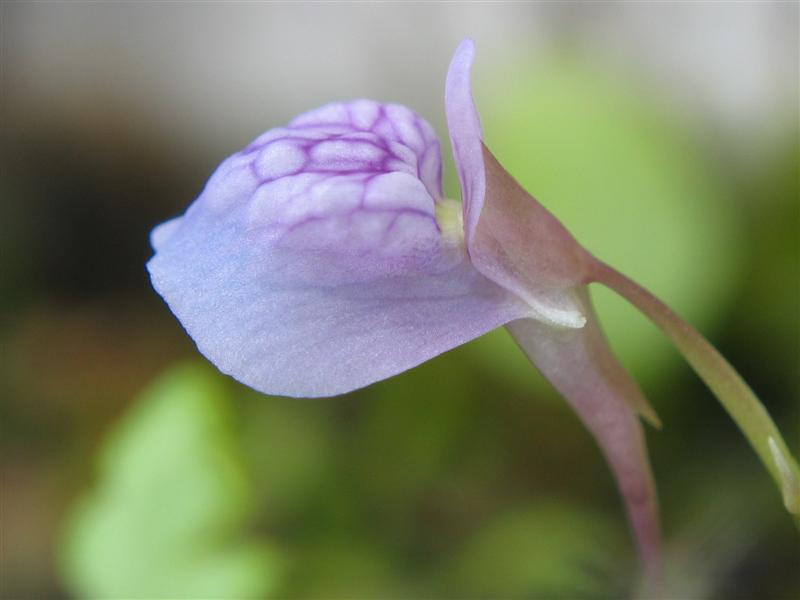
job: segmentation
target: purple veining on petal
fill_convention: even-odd
[[[440,243],[440,232],[435,216],[435,204],[441,197],[441,160],[438,141],[430,125],[406,107],[361,100],[350,103],[329,105],[299,116],[287,126],[267,132],[221,165],[203,196],[216,203],[223,188],[238,180],[239,197],[248,216],[248,229],[264,231],[266,239],[280,248],[358,257],[394,259],[412,269]],[[350,265],[357,270],[375,266]],[[371,215],[368,219],[359,218],[360,213]]]
[[[436,204],[441,198],[442,167],[439,141],[430,125],[408,108],[364,99],[348,103],[331,104],[301,115],[286,126],[268,131],[222,163],[209,181],[198,202],[220,215],[240,212],[247,230],[257,233],[261,243],[280,251],[305,254],[297,259],[307,264],[301,279],[359,281],[383,273],[401,274],[426,269],[434,264],[441,270],[449,261],[436,220]]]
[[[422,179],[431,197],[437,200],[442,197],[441,176],[441,161],[438,138],[432,127],[422,118],[406,107],[394,104],[383,104],[368,100],[358,100],[348,103],[334,103],[298,116],[287,126],[286,131],[301,131],[305,133],[316,130],[323,130],[331,137],[337,135],[375,134],[374,143],[380,144],[397,159],[413,168],[418,177]],[[412,152],[416,158],[413,162],[402,156],[398,156],[392,150],[395,144],[400,144]],[[432,165],[428,169],[417,168],[424,164],[425,160],[431,161]]]
[[[404,173],[395,172],[327,177],[311,182],[304,194],[305,202],[286,202],[283,210],[272,210],[267,230],[275,233],[277,239],[274,243],[276,251],[290,251],[302,254],[297,260],[304,262],[303,277],[318,283],[328,281],[361,280],[384,275],[416,272],[424,269],[430,264],[432,256],[439,256],[440,233],[432,211],[432,201],[419,180]],[[329,258],[339,256],[334,260],[320,260],[323,256]]]

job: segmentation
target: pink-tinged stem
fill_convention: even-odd
[[[776,426],[760,401],[750,388],[728,362],[706,339],[651,293],[632,280],[601,261],[593,261],[591,268],[591,280],[607,286],[629,301],[657,325],[673,343],[722,404],[740,428],[780,488],[786,508],[800,527],[800,470]]]

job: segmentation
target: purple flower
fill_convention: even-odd
[[[183,216],[158,226],[151,235],[156,254],[148,264],[153,283],[208,358],[226,373],[264,393],[294,396],[329,396],[343,393],[399,373],[515,319],[531,318],[568,328],[582,327],[586,319],[579,288],[585,279],[583,251],[555,219],[520,190],[511,198],[486,202],[487,188],[509,184],[492,157],[486,170],[480,128],[468,86],[473,44],[465,41],[456,52],[447,80],[447,114],[463,190],[463,228],[458,203],[442,197],[440,144],[430,124],[406,107],[367,100],[331,104],[298,116],[287,127],[270,130],[220,165],[201,194]],[[501,229],[523,219],[511,236]],[[528,206],[505,206],[509,201]]]
[[[158,226],[151,235],[155,253],[148,266],[153,283],[206,357],[225,373],[264,393],[294,396],[328,396],[347,392],[403,371],[505,324],[530,359],[574,408],[602,448],[616,476],[646,565],[654,573],[660,560],[657,503],[638,414],[657,424],[657,416],[608,347],[591,305],[586,285],[599,280],[623,294],[664,328],[714,390],[719,363],[707,368],[680,345],[696,343],[694,332],[654,298],[586,252],[563,226],[513,180],[483,144],[481,127],[469,88],[474,46],[468,39],[459,46],[448,71],[445,94],[446,114],[462,191],[462,205],[442,197],[440,142],[427,122],[406,107],[367,100],[331,104],[301,115],[283,128],[270,130],[221,164],[200,195],[182,216]],[[783,444],[777,429],[768,433]]]

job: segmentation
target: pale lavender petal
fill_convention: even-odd
[[[178,229],[182,220],[182,217],[176,217],[160,224],[151,231],[150,238],[151,246],[156,250],[165,245],[174,232]]]
[[[559,328],[531,319],[520,320],[509,324],[508,329],[533,363],[571,405],[595,438],[610,464],[627,507],[628,516],[635,533],[641,555],[646,567],[652,576],[657,578],[660,567],[660,530],[656,492],[650,468],[641,424],[633,408],[644,402],[638,387],[610,352],[588,298],[588,293],[584,290],[581,294],[588,320],[583,328],[575,329]]]
[[[357,283],[314,285],[295,254],[278,251],[259,231],[247,231],[238,217],[221,218],[203,209],[188,214],[179,228],[148,264],[153,284],[169,304],[199,348],[220,370],[264,393],[305,397],[338,395],[401,372],[525,314],[525,308],[501,288],[485,279],[465,260],[449,263],[446,271],[371,279]],[[334,269],[342,269],[342,257],[319,255],[315,258]]]
[[[438,143],[426,123],[406,108],[365,101],[329,105],[296,118],[288,127],[268,132],[221,165],[183,217],[155,229],[152,238],[157,253],[147,265],[154,285],[198,345],[199,350],[226,373],[264,393],[298,396],[325,396],[346,392],[402,371],[527,313],[521,302],[472,268],[463,246],[441,234],[434,209],[441,196],[441,170]]]
[[[474,42],[470,39],[465,39],[458,47],[448,69],[445,88],[445,110],[454,157],[461,185],[465,234],[471,252],[471,243],[483,205],[485,192],[485,178],[481,145],[483,136],[479,117],[473,100],[470,81],[471,69],[475,53]]]

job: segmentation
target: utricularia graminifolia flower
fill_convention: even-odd
[[[505,324],[528,357],[578,413],[609,460],[625,502],[643,560],[651,572],[658,570],[660,537],[657,502],[639,417],[658,425],[656,414],[610,350],[591,306],[587,285],[597,281],[619,292],[659,325],[725,405],[781,487],[786,507],[796,515],[800,498],[797,466],[762,405],[735,372],[705,340],[652,295],[588,253],[552,215],[516,183],[486,147],[469,85],[474,46],[468,39],[459,46],[449,68],[445,88],[445,111],[461,188],[461,203],[443,197],[440,141],[429,124],[407,107],[364,100],[331,104],[303,114],[281,128],[270,130],[222,163],[184,215],[157,226],[150,237],[156,253],[147,265],[154,285],[204,354],[222,371],[263,393],[301,397],[331,396],[359,388],[401,372]]]

